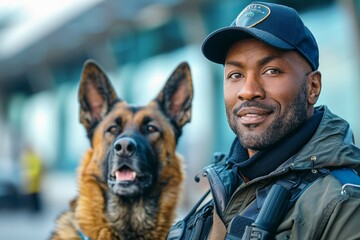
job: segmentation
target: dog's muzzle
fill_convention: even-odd
[[[150,145],[145,139],[131,137],[127,135],[125,136],[121,136],[113,142],[108,161],[109,167],[109,171],[107,177],[107,181],[108,185],[113,192],[114,193],[120,196],[133,198],[141,195],[148,191],[156,179],[157,167],[157,162]]]

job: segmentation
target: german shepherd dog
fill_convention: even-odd
[[[192,80],[189,65],[184,62],[175,69],[156,98],[145,106],[134,106],[119,98],[105,73],[94,61],[88,60],[84,65],[79,89],[80,115],[80,121],[85,128],[92,147],[87,151],[78,169],[78,195],[70,204],[70,210],[63,213],[57,218],[55,229],[51,236],[51,240],[66,239],[119,239],[123,240],[160,239],[165,239],[174,218],[184,176],[182,160],[176,152],[176,145],[181,134],[183,126],[191,120],[191,110],[193,94]]]

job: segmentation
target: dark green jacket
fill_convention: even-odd
[[[256,191],[270,183],[275,178],[283,176],[294,171],[300,171],[307,170],[315,172],[319,169],[326,168],[340,168],[345,167],[356,168],[360,167],[360,149],[354,145],[352,132],[348,123],[328,110],[325,106],[317,107],[325,112],[317,130],[309,142],[294,156],[289,159],[270,174],[252,180],[246,183],[241,183],[234,174],[226,170],[226,168],[214,165],[206,169],[217,211],[229,230],[229,223],[237,214],[241,214],[256,196]],[[286,215],[277,230],[276,239],[297,239],[302,240],[327,239],[360,239],[360,186],[345,186],[346,192],[342,192],[343,185],[333,175],[329,174],[314,181],[303,193]]]

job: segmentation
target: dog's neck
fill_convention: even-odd
[[[159,209],[159,194],[157,198],[144,196],[134,199],[126,199],[112,194],[108,194],[106,202],[106,215],[113,229],[114,234],[118,235],[119,239],[122,239],[122,236],[126,236],[126,239],[141,239],[157,228],[155,219],[156,219],[159,213],[155,211]]]

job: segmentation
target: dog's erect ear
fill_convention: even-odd
[[[113,87],[111,83],[106,75],[102,69],[92,60],[89,60],[85,62],[82,72],[80,84],[78,94],[78,98],[80,105],[80,121],[86,129],[88,136],[91,141],[92,138],[92,133],[98,122],[102,120],[109,111],[112,105],[119,100]]]
[[[191,121],[191,113],[193,94],[193,90],[192,79],[189,65],[185,62],[180,64],[170,76],[162,90],[157,97],[156,100],[159,104],[165,113],[172,121],[179,130],[187,123]]]

